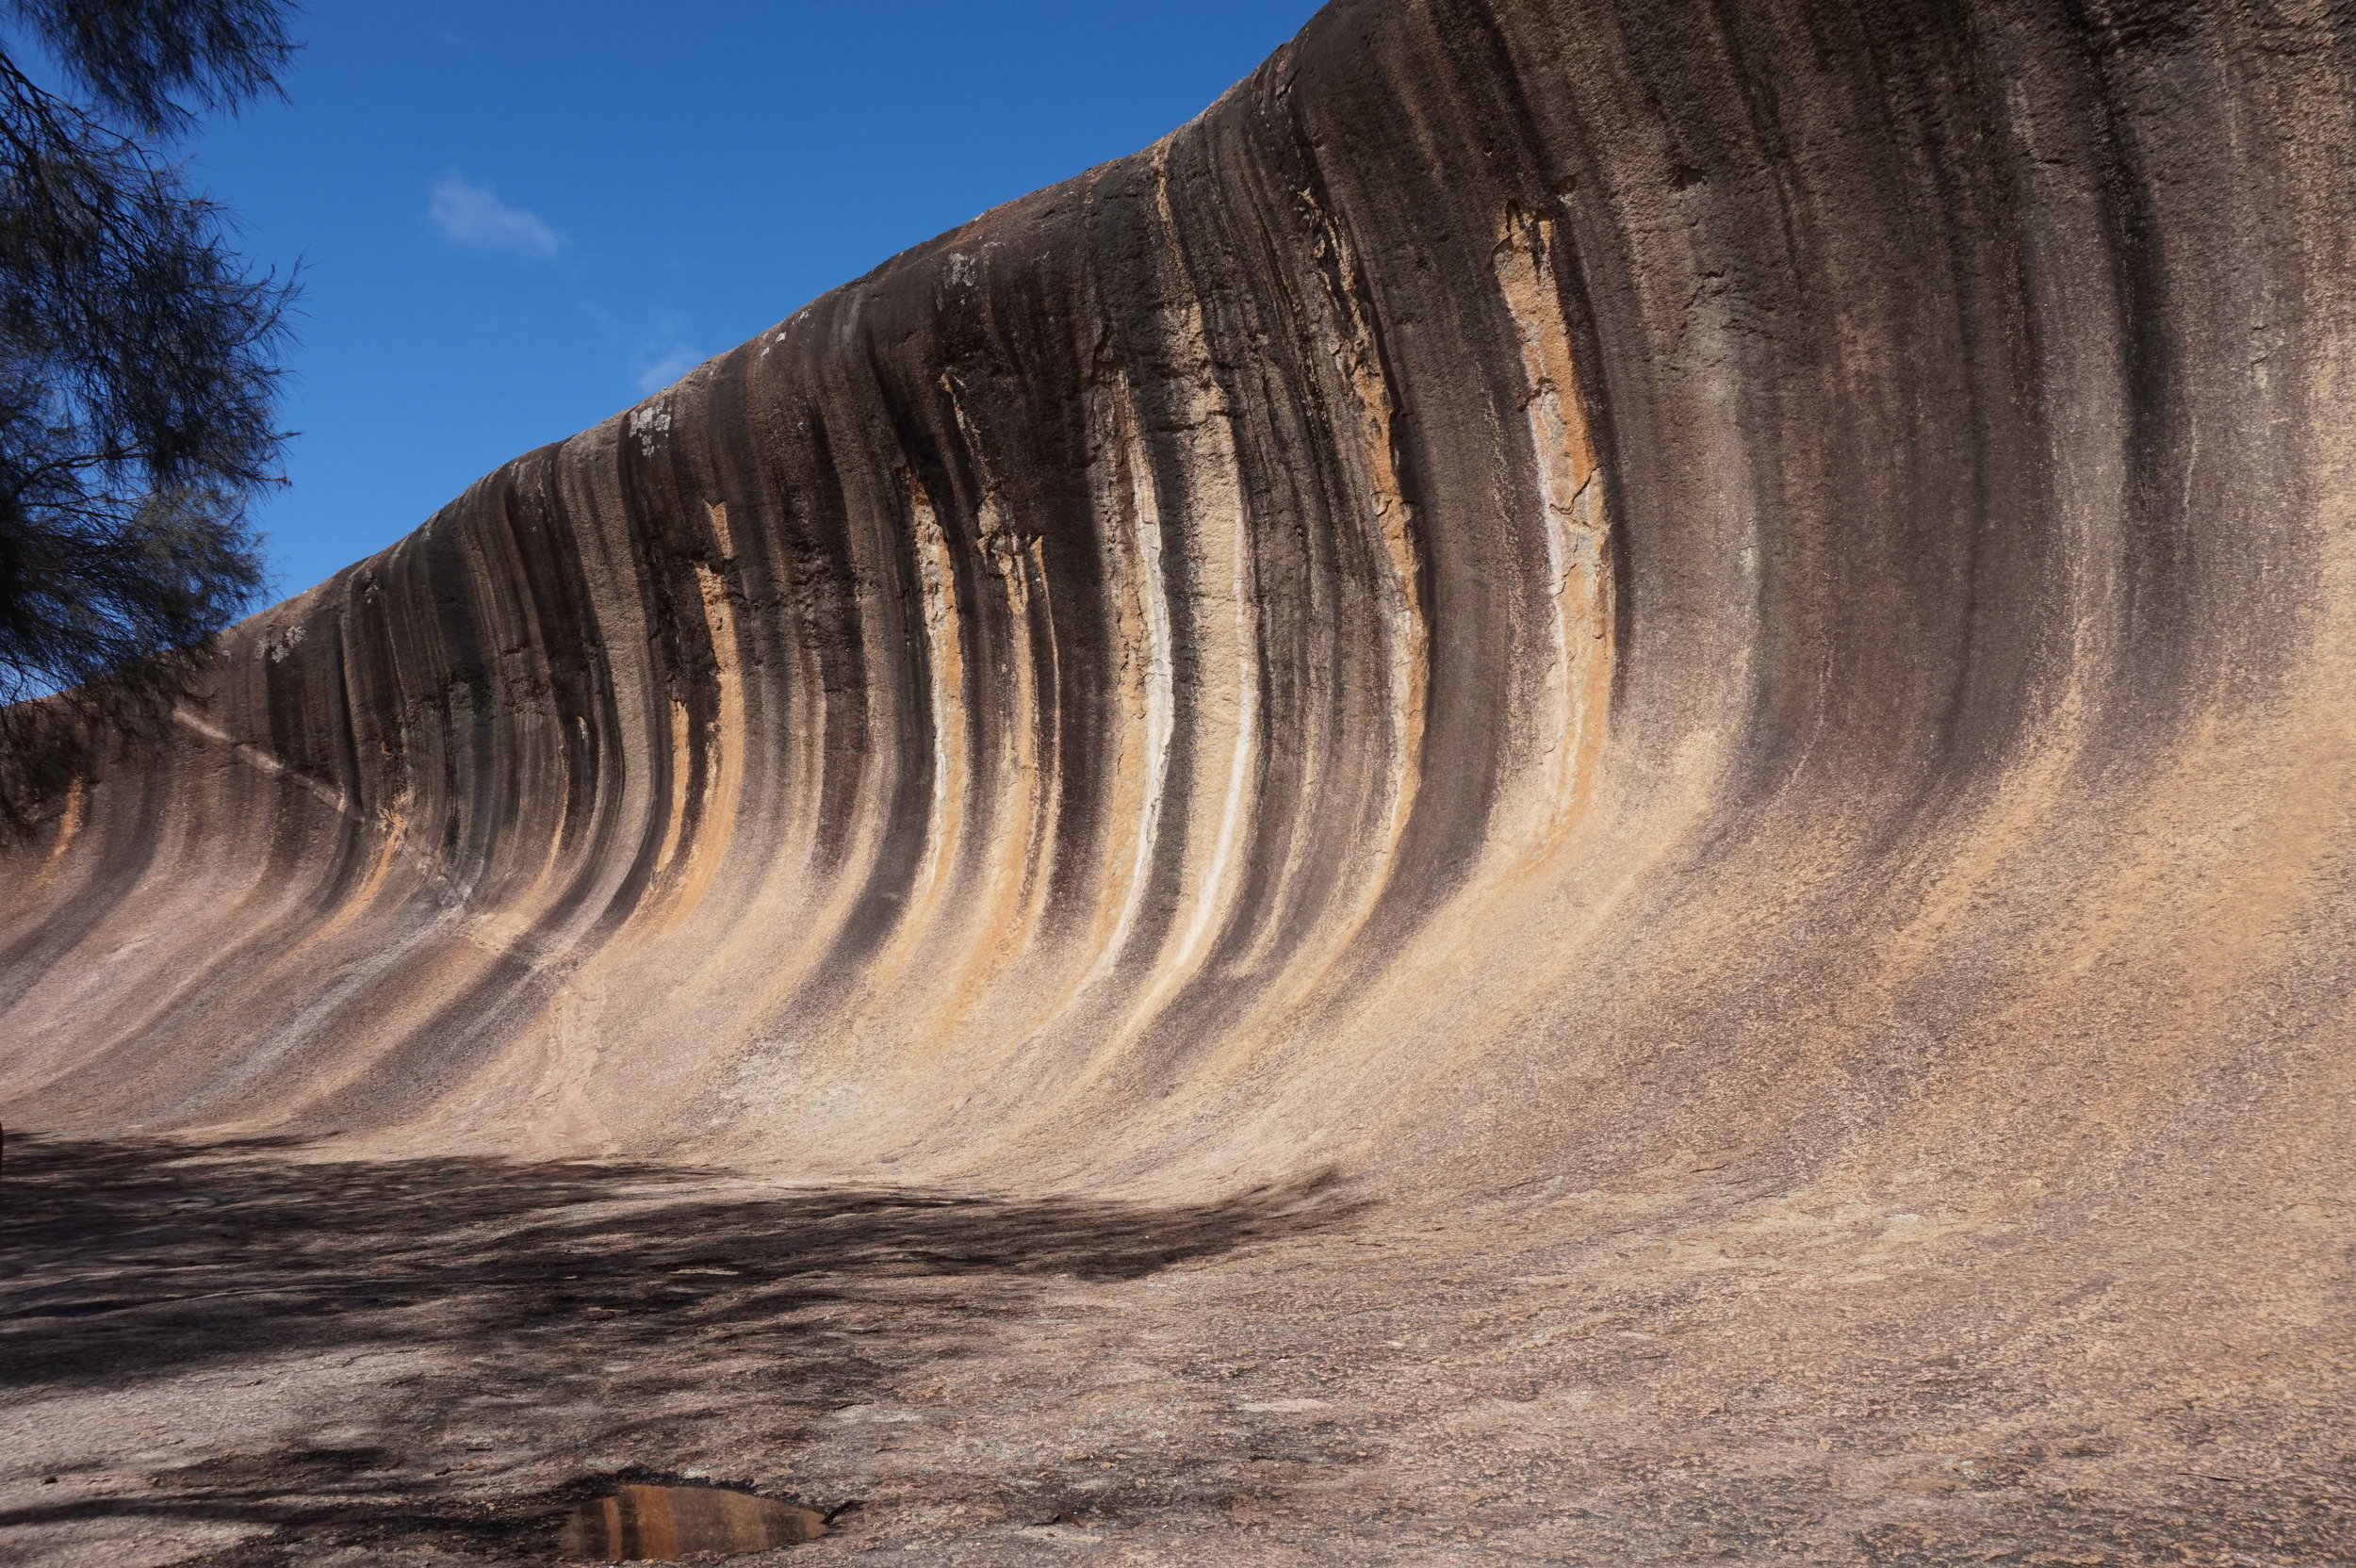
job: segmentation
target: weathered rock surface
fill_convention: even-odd
[[[0,868],[0,1117],[73,1135],[306,1135],[347,1156],[600,1154],[1171,1200],[1322,1168],[1418,1217],[1387,1273],[1340,1243],[1293,1240],[1283,1283],[1203,1285],[1169,1321],[1212,1356],[1296,1317],[1352,1350],[1364,1424],[1432,1423],[1423,1486],[1464,1482],[1457,1452],[1621,1443],[1652,1513],[1564,1529],[1561,1550],[1978,1561],[1992,1547],[2336,1561],[2348,1520],[2351,796],[2356,753],[2355,18],[2290,1],[1343,0],[1205,115],[1150,150],[998,210],[834,293],[632,411],[492,474],[402,544],[246,624],[170,756],[106,768]],[[1384,1379],[1377,1314],[1480,1361],[1452,1415]],[[1350,1561],[1431,1546],[1325,1496],[1316,1528]],[[1507,1324],[1515,1293],[1593,1301],[1579,1332]],[[1734,1496],[1677,1471],[1686,1450],[1745,1478]]]

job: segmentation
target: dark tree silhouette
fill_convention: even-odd
[[[68,760],[59,746],[70,738],[151,721],[186,689],[205,643],[252,602],[263,586],[259,541],[246,519],[254,493],[273,482],[283,437],[272,417],[272,392],[290,284],[251,272],[226,243],[221,208],[189,187],[163,149],[203,111],[230,109],[273,85],[292,51],[289,0],[0,0],[6,52],[0,54],[0,703],[15,703],[0,725],[0,809],[16,816]]]

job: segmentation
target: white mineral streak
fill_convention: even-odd
[[[1151,1025],[1157,1011],[1199,972],[1248,871],[1240,856],[1254,802],[1250,787],[1258,759],[1261,662],[1257,639],[1257,584],[1230,414],[1207,336],[1201,300],[1180,263],[1178,303],[1161,321],[1171,410],[1186,454],[1182,500],[1188,548],[1177,563],[1195,629],[1199,681],[1190,694],[1188,810],[1177,883],[1181,904],[1174,933],[1115,1039],[1130,1038]],[[1166,143],[1155,172],[1158,216],[1173,237]]]
[[[1125,840],[1128,853],[1104,907],[1113,912],[1108,927],[1100,925],[1095,959],[1076,988],[1083,997],[1112,974],[1128,952],[1150,886],[1167,792],[1170,757],[1175,727],[1174,663],[1160,507],[1149,449],[1138,433],[1137,406],[1126,384],[1118,379],[1101,394],[1100,443],[1108,459],[1097,492],[1108,518],[1108,561],[1120,632],[1119,776],[1111,804],[1116,851]]]
[[[347,813],[352,809],[345,792],[293,768],[266,748],[253,743],[239,741],[185,706],[176,706],[171,715],[175,723],[223,748],[231,758],[271,777],[284,777],[338,813]]]
[[[1544,754],[1544,795],[1549,806],[1538,851],[1556,843],[1579,808],[1600,732],[1600,710],[1609,690],[1611,600],[1602,488],[1577,381],[1572,344],[1554,261],[1555,227],[1550,218],[1509,212],[1494,256],[1498,286],[1518,337],[1527,384],[1525,410],[1544,533],[1551,651],[1545,677],[1548,709],[1530,740]]]

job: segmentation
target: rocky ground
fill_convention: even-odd
[[[2338,1307],[2287,1266],[2135,1257],[2136,1227],[2122,1223],[2114,1251],[2179,1284],[2166,1301],[2041,1269],[2038,1206],[1772,1191],[1709,1169],[1661,1169],[1617,1192],[1508,1191],[1438,1206],[1379,1202],[1346,1182],[1312,1180],[1186,1208],[770,1183],[723,1173],[611,1164],[523,1167],[466,1159],[319,1164],[286,1149],[11,1139],[4,1180],[8,1282],[0,1303],[0,1561],[59,1567],[516,1564],[552,1556],[558,1517],[614,1480],[710,1479],[840,1512],[825,1541],[742,1560],[819,1565],[878,1551],[933,1563],[2325,1563],[2356,1560],[2356,1487]]]

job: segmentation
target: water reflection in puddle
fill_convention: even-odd
[[[623,1485],[614,1494],[579,1506],[564,1525],[559,1546],[568,1556],[609,1561],[667,1560],[696,1554],[747,1553],[808,1541],[826,1533],[826,1518],[814,1511],[720,1488]]]

